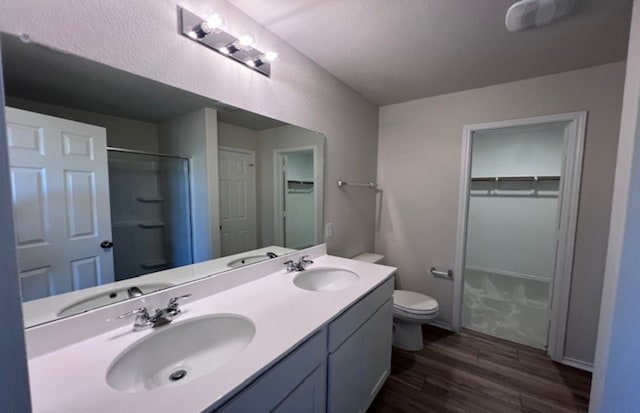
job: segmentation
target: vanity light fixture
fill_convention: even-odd
[[[246,64],[251,67],[258,67],[263,65],[267,63],[270,63],[277,59],[278,55],[278,53],[271,51],[269,51],[258,57],[252,60],[250,60],[246,61]]]
[[[178,7],[180,22],[180,29],[181,33],[189,38],[214,50],[221,54],[241,63],[250,68],[270,78],[271,63],[277,58],[278,54],[271,51],[265,53],[255,48],[255,40],[250,34],[243,34],[237,37],[230,34],[223,29],[224,22],[219,15],[214,14],[205,19],[198,16],[183,8]]]
[[[197,39],[201,39],[210,34],[214,32],[218,32],[223,28],[224,22],[221,17],[217,14],[213,14],[208,18],[192,28],[188,35],[190,38]]]

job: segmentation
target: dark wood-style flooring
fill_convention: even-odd
[[[423,329],[425,348],[416,353],[393,349],[392,371],[390,376],[370,408],[368,413],[459,412],[587,412],[592,374],[553,362],[542,351],[466,330],[456,334],[427,325]]]

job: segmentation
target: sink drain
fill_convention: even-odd
[[[174,372],[169,375],[169,379],[172,381],[177,381],[182,379],[187,375],[187,371],[182,369],[181,369]]]

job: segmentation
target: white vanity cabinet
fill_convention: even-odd
[[[270,368],[246,388],[218,409],[208,410],[212,412],[227,413],[258,413],[262,412],[297,413],[303,412],[316,413],[326,412],[326,353],[327,329],[323,328],[279,362]]]
[[[392,333],[392,308],[393,278],[386,281],[346,310],[251,383],[243,390],[220,407],[209,411],[223,413],[260,413],[264,412],[285,413],[353,413],[366,411],[390,372]]]
[[[362,299],[329,325],[328,389],[327,412],[332,413],[354,413],[366,411],[386,379],[390,373],[391,359],[393,303],[392,305],[393,282],[391,278]]]

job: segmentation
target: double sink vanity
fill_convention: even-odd
[[[96,412],[100,411],[261,412],[322,412],[365,411],[389,374],[391,353],[393,275],[395,268],[328,256],[324,244],[281,257],[278,257],[39,326],[26,329],[33,411]],[[134,319],[120,316],[144,307],[152,314],[154,309],[162,308],[172,314],[164,325],[134,328]],[[303,269],[285,262],[301,263],[304,255],[313,261]],[[137,313],[135,324],[142,321]],[[179,300],[171,299],[191,294]]]

